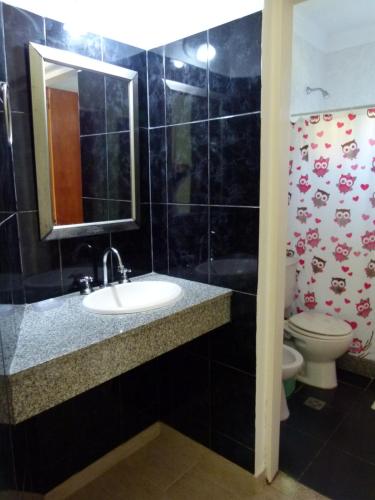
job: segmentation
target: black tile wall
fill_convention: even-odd
[[[15,250],[22,262],[24,295],[18,292],[18,301],[32,302],[53,297],[76,290],[79,275],[86,274],[88,269],[100,269],[101,254],[111,241],[110,235],[51,242],[40,241],[38,219],[38,212],[29,83],[28,42],[32,41],[126,67],[138,71],[140,124],[140,133],[141,203],[149,203],[149,188],[147,84],[146,51],[88,33],[72,37],[62,23],[35,15],[29,12],[0,3],[1,24],[0,35],[0,75],[9,82],[13,115],[14,141],[12,149],[7,148],[3,118],[0,127],[1,150],[0,157],[1,184],[0,212],[17,212],[19,238]],[[113,81],[93,73],[79,72],[79,86],[86,91],[80,93],[88,98],[82,101],[81,134],[104,134],[82,137],[82,159],[84,183],[84,211],[89,222],[111,218],[128,218],[130,213],[129,158],[129,141],[128,132],[116,133],[129,128],[129,124],[119,120],[118,111],[119,106],[127,105],[123,88],[114,88]],[[128,231],[114,236],[115,243],[123,248],[124,258],[134,262],[135,274],[152,270],[149,205],[143,209],[145,226],[138,231]],[[78,257],[69,253],[86,244],[93,248],[91,259],[80,253]],[[121,160],[117,161],[114,156],[121,151]],[[143,247],[140,253],[136,247],[141,242]],[[116,182],[115,178],[121,171],[120,182]],[[125,237],[125,245],[120,241]],[[95,271],[100,280],[100,272]]]
[[[261,30],[262,16],[259,12],[209,30],[208,35],[209,42],[216,50],[216,55],[209,63],[210,107],[210,117],[225,116],[260,110],[261,38]]]
[[[31,302],[75,291],[80,274],[93,273],[97,282],[102,279],[101,258],[106,247],[116,246],[135,276],[154,270],[185,278],[234,288],[231,323],[156,360],[69,401],[12,429],[18,489],[44,492],[160,418],[249,470],[254,470],[255,338],[259,167],[260,54],[261,16],[257,14],[149,52],[146,59],[146,52],[90,33],[73,40],[60,23],[3,5],[5,45],[15,118],[17,150],[13,152],[17,205],[11,187],[14,181],[9,177],[6,209],[19,211],[13,219],[14,256],[12,262],[12,300]],[[141,226],[139,230],[48,242],[40,242],[33,159],[26,43],[30,40],[73,51],[138,71],[140,114]],[[120,165],[113,161],[111,151],[124,147],[127,125],[117,118],[116,104],[125,100],[121,88],[106,95],[114,96],[109,108],[104,108],[105,87],[111,88],[111,82],[94,81],[101,97],[87,103],[83,129],[86,134],[108,132],[103,125],[106,119],[113,134],[107,135],[103,160],[108,165],[109,177],[87,188],[86,209],[92,216],[126,213],[128,185],[112,183],[115,170],[128,168],[127,162]],[[215,47],[216,57],[209,63],[198,59],[196,51],[208,41]],[[85,164],[85,171],[92,176],[97,166],[89,159]],[[101,184],[111,189],[112,200],[102,196]],[[18,288],[22,268],[24,286]],[[0,73],[4,58],[0,55]],[[99,171],[93,178],[102,179]]]
[[[207,63],[197,60],[197,50],[203,45],[207,44],[207,32],[203,32],[169,44],[165,46],[166,110],[166,120],[167,124],[171,124],[204,120],[208,118],[207,82]],[[195,91],[186,91],[186,86],[188,86]],[[174,83],[173,87],[170,82]]]
[[[204,341],[194,341],[165,356],[166,373],[174,374],[163,378],[165,418],[167,422],[245,468],[254,470],[255,364],[256,304],[258,255],[260,134],[260,62],[261,14],[257,13],[148,52],[148,66],[150,129],[150,188],[152,208],[153,266],[155,271],[167,272],[171,275],[235,289],[232,301],[232,322],[207,335]],[[202,412],[197,411],[199,388],[194,380],[198,372],[203,393],[209,392],[209,408]],[[214,47],[215,55],[208,63],[200,54],[207,42]],[[195,389],[191,394],[187,388],[190,383]]]

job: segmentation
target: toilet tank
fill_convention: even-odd
[[[285,309],[291,306],[293,301],[296,284],[296,275],[297,265],[298,259],[293,256],[286,256],[286,268],[285,291]]]

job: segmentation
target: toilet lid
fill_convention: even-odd
[[[303,312],[292,316],[289,319],[290,324],[303,331],[329,337],[338,336],[344,336],[350,334],[352,329],[350,325],[341,319],[321,313],[313,312]]]

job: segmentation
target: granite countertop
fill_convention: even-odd
[[[17,338],[5,346],[6,375],[10,383],[13,406],[12,422],[18,422],[103,382],[229,321],[230,317],[230,300],[231,290],[154,273],[150,273],[133,280],[164,280],[179,284],[183,290],[183,296],[173,305],[145,312],[119,315],[101,315],[89,311],[82,306],[83,297],[77,293],[23,306],[17,312]],[[24,398],[28,398],[28,404],[24,404]]]

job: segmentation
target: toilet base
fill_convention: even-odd
[[[337,387],[336,361],[321,362],[309,361],[305,359],[305,363],[303,369],[297,377],[297,380],[311,386],[323,389],[332,389]]]
[[[287,403],[286,395],[285,390],[283,385],[282,383],[281,398],[281,402],[280,417],[280,421],[284,421],[288,419],[290,414]]]

